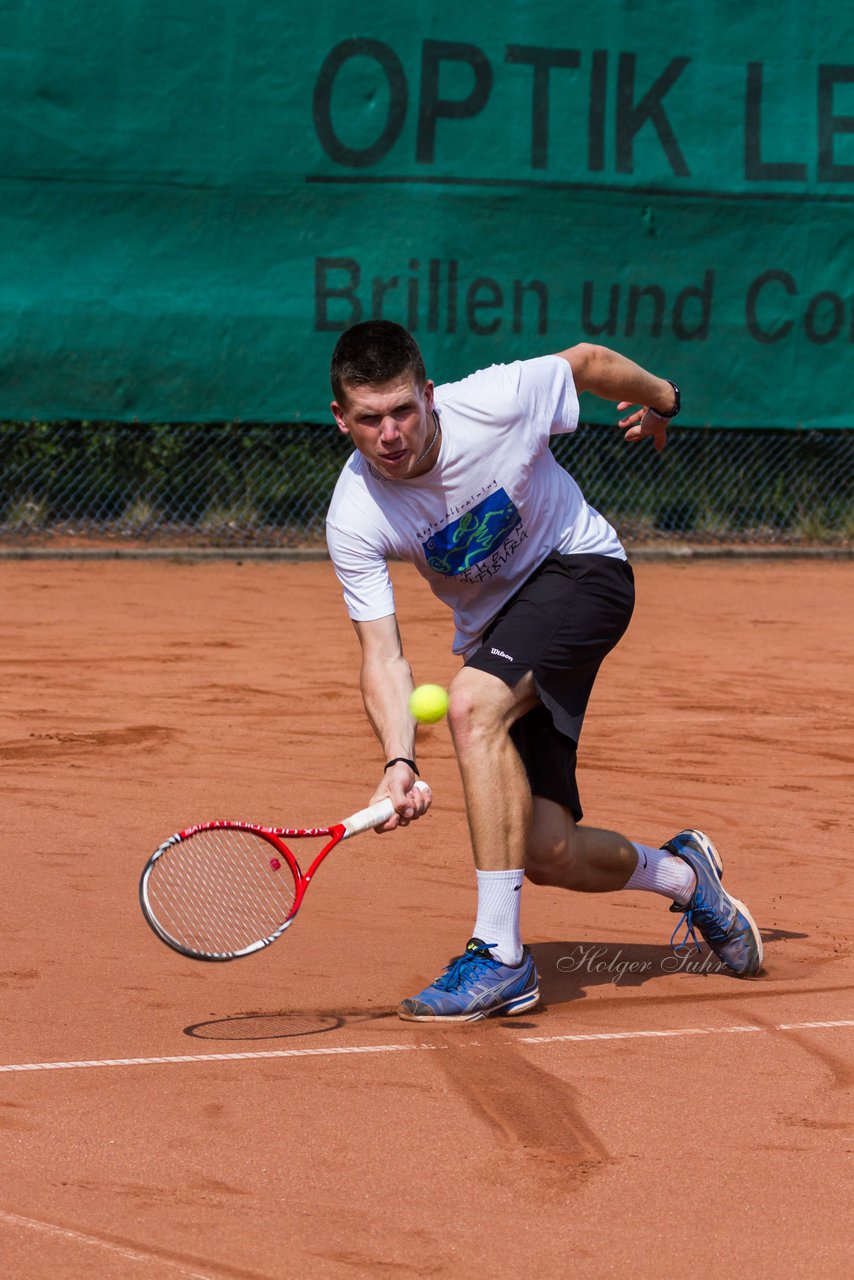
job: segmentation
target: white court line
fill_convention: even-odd
[[[0,1210],[0,1221],[79,1243],[95,1246],[134,1262],[142,1264],[150,1268],[153,1262],[170,1269],[190,1280],[217,1280],[211,1273],[187,1269],[184,1265],[155,1253],[144,1252],[125,1246],[121,1246],[92,1235],[2,1210]]]
[[[816,1028],[844,1026],[849,1026],[854,1025],[854,1022],[844,1021],[815,1021],[792,1024],[779,1024],[777,1029],[782,1030],[790,1030]]]
[[[136,1066],[279,1059],[298,1057],[396,1053],[449,1048],[448,1044],[437,1045],[424,1043],[405,1044],[394,1043],[381,1045],[301,1048],[297,1049],[165,1056],[56,1062],[26,1063],[0,1065],[0,1073],[9,1073]],[[774,1031],[789,1031],[805,1029],[854,1027],[854,1020],[814,1021],[769,1026],[745,1025],[730,1025],[715,1027],[571,1034],[547,1036],[517,1036],[512,1042],[496,1040],[487,1045],[467,1038],[460,1040],[459,1047],[474,1048],[499,1048],[504,1043],[519,1043],[534,1044],[690,1037],[738,1033],[768,1034]]]
[[[135,1058],[0,1065],[0,1072],[18,1072],[130,1066],[261,1059],[274,1059],[292,1057],[342,1055],[373,1053],[384,1053],[434,1048],[425,1044],[390,1044],[374,1046],[323,1047],[273,1051],[261,1051]]]
[[[574,1034],[534,1037],[525,1037],[526,1043],[554,1043],[564,1041],[585,1041],[683,1037],[725,1033],[765,1033],[769,1028],[752,1025],[729,1025],[724,1027],[710,1028],[686,1028],[671,1030],[648,1030],[607,1033]]]

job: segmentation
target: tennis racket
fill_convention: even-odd
[[[343,840],[380,826],[396,812],[388,797],[331,826],[305,829],[269,827],[243,822],[217,821],[194,825],[169,837],[150,857],[142,873],[139,889],[140,905],[146,920],[160,940],[187,957],[206,961],[226,961],[246,956],[269,946],[293,923],[314,874],[332,849]],[[319,837],[326,840],[305,874],[285,841]],[[427,784],[419,780],[414,787],[429,792]]]

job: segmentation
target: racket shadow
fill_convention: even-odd
[[[392,1014],[384,1009],[375,1012],[359,1011],[309,1012],[286,1011],[241,1013],[222,1018],[195,1023],[183,1028],[183,1034],[192,1038],[220,1042],[270,1041],[326,1034],[354,1024],[392,1018]]]

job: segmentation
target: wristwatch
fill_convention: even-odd
[[[675,402],[674,406],[671,410],[664,412],[650,406],[651,411],[658,417],[665,420],[669,420],[677,416],[681,408],[681,393],[679,388],[671,379],[665,379],[673,389],[675,396]]]

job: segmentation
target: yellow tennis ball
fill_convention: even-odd
[[[409,700],[409,709],[411,714],[416,721],[423,724],[430,724],[438,722],[446,715],[448,708],[448,694],[444,688],[435,684],[423,684],[414,689]]]

